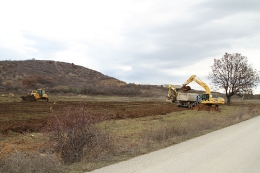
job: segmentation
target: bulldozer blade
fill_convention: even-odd
[[[35,97],[33,96],[28,96],[30,95],[26,96],[21,96],[22,100],[27,102],[31,102],[36,101]]]

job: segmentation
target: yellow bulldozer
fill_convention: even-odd
[[[32,101],[30,102],[34,101],[43,100],[48,102],[49,101],[48,96],[45,92],[46,91],[42,89],[38,89],[36,90],[32,90],[30,94],[29,92],[27,96],[21,96],[22,100],[25,101],[29,102]]]

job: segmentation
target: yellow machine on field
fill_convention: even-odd
[[[24,100],[22,101],[32,101],[43,100],[48,101],[48,95],[44,92],[46,91],[42,89],[39,89],[35,90],[31,90],[33,91],[26,96],[22,96],[20,97]]]
[[[216,98],[214,98],[212,97],[210,89],[207,84],[202,81],[198,78],[197,79],[196,75],[192,75],[186,82],[187,83],[183,84],[182,89],[183,91],[187,91],[191,89],[189,86],[187,86],[190,82],[194,81],[198,84],[205,89],[205,93],[202,94],[201,100],[201,104],[205,104],[211,106],[215,106],[216,108],[220,105],[223,105],[224,103],[224,99],[220,97]]]
[[[175,102],[178,95],[177,89],[172,85],[170,83],[168,86],[168,95],[166,101],[167,102]]]

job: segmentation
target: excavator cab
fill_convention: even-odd
[[[202,94],[202,100],[206,101],[209,100],[210,97],[209,94]]]

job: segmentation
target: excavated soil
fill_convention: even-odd
[[[84,107],[84,109],[90,113],[92,113],[96,116],[102,116],[103,119],[112,119],[133,118],[156,115],[165,114],[178,111],[186,110],[186,108],[180,108],[173,104],[162,102],[83,102],[60,102],[56,103],[39,101],[37,102],[26,102],[0,103],[0,110],[1,114],[0,119],[0,134],[6,135],[10,132],[16,132],[20,133],[27,132],[37,132],[41,130],[41,128],[45,126],[49,118],[53,115],[63,115],[66,113],[64,110],[69,107],[73,109],[78,109]]]

